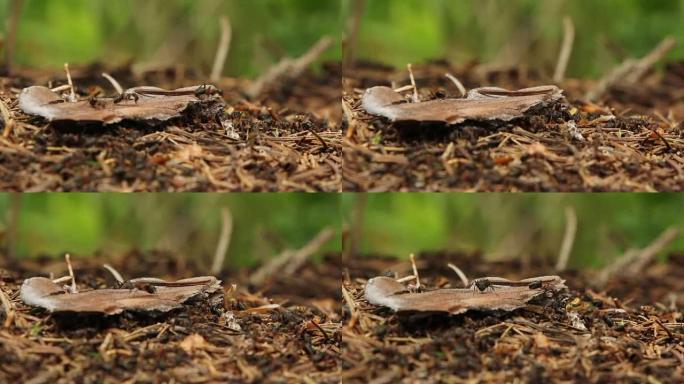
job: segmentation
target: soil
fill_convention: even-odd
[[[684,379],[684,316],[681,309],[684,305],[684,253],[673,253],[666,263],[651,263],[638,278],[615,277],[602,288],[595,287],[595,273],[568,270],[560,274],[570,289],[554,296],[536,299],[524,308],[511,312],[470,312],[455,316],[438,314],[394,313],[388,309],[370,305],[363,297],[363,286],[368,278],[386,273],[404,276],[412,274],[410,263],[387,258],[369,257],[349,261],[344,285],[342,375],[344,383],[454,383],[467,382],[490,383],[513,382],[544,383],[568,382],[619,383],[681,383]],[[446,264],[453,263],[470,277],[495,276],[517,279],[545,275],[552,269],[545,260],[533,260],[528,264],[512,261],[486,262],[477,254],[434,252],[418,255],[417,264],[422,288],[463,287],[458,277]]]
[[[340,66],[326,63],[320,71],[309,71],[295,81],[284,84],[272,84],[258,99],[249,101],[243,95],[250,81],[242,79],[224,79],[217,85],[223,92],[232,131],[201,111],[196,111],[180,119],[162,124],[124,122],[113,126],[88,126],[73,124],[50,124],[39,118],[25,115],[17,106],[17,95],[22,88],[31,85],[49,85],[53,87],[65,84],[64,74],[25,73],[11,78],[3,78],[0,97],[8,108],[15,123],[13,129],[0,138],[0,190],[11,191],[339,191],[341,182],[340,85]],[[153,71],[136,76],[128,67],[111,72],[124,88],[147,85],[171,89],[203,83],[193,72],[184,70]],[[71,71],[78,95],[85,97],[100,92],[111,96],[111,85],[99,75],[105,70],[98,65]]]
[[[680,191],[684,189],[684,92],[684,62],[669,63],[663,71],[652,71],[636,86],[615,86],[596,104],[584,100],[585,93],[596,85],[592,80],[568,80],[559,86],[565,90],[567,102],[558,106],[528,113],[526,117],[507,123],[488,124],[469,122],[456,126],[409,124],[393,124],[384,119],[367,114],[359,105],[363,91],[372,86],[391,85],[397,88],[410,83],[407,69],[396,69],[372,63],[359,63],[343,73],[343,100],[345,112],[343,187],[344,191]],[[421,100],[461,96],[460,91],[443,75],[450,72],[469,89],[485,86],[497,86],[512,90],[552,83],[546,76],[521,68],[495,69],[473,63],[457,67],[443,60],[414,67],[413,71]]]
[[[277,383],[302,382],[339,383],[340,328],[339,299],[339,255],[330,255],[321,263],[304,265],[300,280],[295,285],[290,278],[273,277],[261,287],[250,287],[244,282],[249,270],[220,275],[225,289],[225,300],[214,301],[198,300],[184,304],[182,309],[165,314],[125,313],[117,316],[77,315],[72,313],[54,314],[24,305],[17,295],[23,278],[48,275],[62,276],[66,274],[65,263],[51,259],[14,263],[0,267],[0,288],[7,297],[13,314],[9,321],[3,304],[0,308],[0,382],[43,383],[47,382],[62,383],[151,383],[166,382],[199,383],[231,383],[260,382]],[[86,261],[72,260],[80,289],[112,287],[115,280],[101,266],[103,262],[109,262],[126,278],[150,276],[172,279],[206,274],[206,268],[182,261],[173,255],[163,252],[133,252],[118,258],[97,257]],[[309,284],[324,287],[301,296],[299,287]],[[326,287],[333,285],[336,289],[332,293]],[[230,287],[237,283],[237,291]]]

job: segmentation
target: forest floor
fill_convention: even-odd
[[[338,64],[326,64],[320,72],[309,71],[291,82],[270,84],[254,101],[243,97],[251,82],[244,79],[224,79],[215,86],[223,91],[230,128],[199,114],[193,114],[161,124],[123,122],[109,126],[69,124],[50,124],[41,118],[24,114],[17,106],[17,96],[22,88],[32,85],[49,85],[55,87],[66,84],[64,74],[26,73],[20,76],[2,79],[0,98],[13,121],[11,129],[4,128],[0,143],[0,190],[11,191],[339,191],[341,182],[340,85],[341,70]],[[134,75],[128,67],[110,73],[125,88],[145,85],[173,89],[201,83],[191,71],[169,69]],[[100,75],[105,69],[96,65],[71,71],[77,94],[85,98],[99,91],[112,95],[112,86]]]
[[[247,283],[248,271],[218,276],[223,282],[225,300],[217,306],[201,300],[184,304],[182,309],[163,314],[135,313],[125,312],[120,315],[104,316],[67,313],[55,314],[25,305],[17,295],[23,279],[36,276],[63,276],[67,274],[65,262],[53,259],[16,263],[0,267],[0,289],[4,300],[0,302],[0,383],[72,383],[153,383],[164,382],[207,383],[258,382],[339,383],[340,327],[339,255],[331,255],[321,263],[307,263],[295,277],[273,276],[254,288]],[[73,260],[76,279],[81,290],[114,286],[114,279],[102,266],[103,261],[110,263],[126,278],[146,276],[175,279],[208,274],[205,268],[181,261],[166,253],[155,252],[143,253],[133,252],[115,259],[101,257],[85,260]],[[237,283],[237,291],[230,287]]]
[[[346,120],[344,144],[343,190],[348,191],[679,191],[684,189],[684,131],[681,123],[684,119],[684,61],[666,64],[664,71],[650,71],[636,84],[627,85],[613,84],[595,103],[587,101],[586,94],[597,87],[596,81],[567,80],[560,84],[568,101],[561,108],[548,108],[509,122],[484,124],[470,121],[457,126],[414,124],[393,124],[382,118],[370,115],[361,106],[361,96],[367,88],[380,85],[398,87],[410,85],[408,71],[370,63],[360,63],[343,73],[343,100]],[[553,83],[546,76],[521,68],[498,69],[476,64],[455,66],[443,60],[412,67],[421,101],[442,98],[461,98],[461,92],[444,74],[452,74],[468,89],[487,86],[496,86],[513,90]]]
[[[564,292],[537,300],[514,312],[473,312],[452,316],[439,314],[393,313],[390,309],[371,305],[364,299],[363,288],[368,278],[392,272],[401,277],[413,274],[410,262],[378,257],[349,261],[343,287],[342,374],[344,383],[478,382],[483,383],[520,382],[533,383],[554,383],[559,382],[680,383],[684,381],[684,280],[684,253],[672,253],[667,263],[651,263],[634,279],[621,274],[609,280],[603,288],[596,287],[596,274],[568,270],[559,274],[570,288]],[[470,278],[496,276],[517,279],[545,275],[554,268],[540,259],[523,265],[520,261],[485,262],[477,255],[432,252],[419,255],[416,259],[421,285],[428,290],[440,287],[462,288],[456,273],[445,265],[452,262]]]

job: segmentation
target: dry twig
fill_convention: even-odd
[[[71,103],[76,102],[77,100],[73,84],[72,79],[69,68],[69,64],[65,62],[64,67],[66,74],[70,92],[68,98]]]
[[[456,77],[449,73],[444,74],[457,88],[461,94],[462,97],[465,97],[467,95],[467,91],[465,87],[463,85]]]
[[[467,277],[463,271],[455,265],[451,263],[448,263],[447,266],[455,272],[458,276],[463,284],[464,287],[468,287],[469,283],[469,281]]]
[[[419,276],[415,260],[415,256],[412,252],[410,255],[410,259],[413,272],[413,274],[415,277],[416,283],[415,288],[420,290],[421,286],[421,285]]]
[[[112,86],[113,86],[117,93],[119,95],[123,94],[124,91],[122,87],[119,82],[110,75],[107,73],[102,73],[102,75],[105,79],[109,81]],[[54,88],[53,91],[55,91]]]
[[[78,293],[78,289],[77,289],[75,277],[72,266],[70,260],[70,254],[66,253],[68,254],[65,254],[65,259],[68,269],[69,275],[71,278],[71,287],[70,289],[71,293]]]

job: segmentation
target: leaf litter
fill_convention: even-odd
[[[420,285],[406,283],[416,280],[411,263],[385,257],[348,258],[343,286],[343,335],[342,380],[346,383],[387,382],[471,382],[494,383],[519,381],[528,382],[641,382],[678,383],[684,379],[684,317],[681,309],[684,305],[684,279],[684,256],[681,252],[669,254],[667,265],[652,259],[637,277],[615,274],[604,286],[598,286],[597,272],[566,270],[562,274],[569,288],[548,294],[541,294],[514,310],[469,310],[454,316],[447,311],[453,292],[484,297],[513,289],[529,290],[534,280],[500,280],[488,277],[460,283],[446,262],[453,262],[463,270],[482,275],[517,277],[521,275],[542,275],[552,267],[548,260],[532,258],[528,264],[516,260],[485,261],[479,253],[424,252],[420,254],[416,262],[420,275]],[[395,311],[382,305],[373,304],[366,288],[375,281],[391,282],[382,298],[408,296],[412,310]],[[450,297],[431,300],[431,292],[443,292]],[[420,311],[425,301],[436,306],[427,312]],[[524,286],[505,285],[522,281]]]
[[[417,91],[412,96],[402,93],[412,90],[406,71],[369,63],[361,63],[344,71],[343,107],[345,114],[343,189],[347,191],[681,191],[684,187],[684,135],[681,123],[684,119],[681,97],[682,72],[680,63],[669,63],[662,73],[651,70],[643,72],[639,83],[611,84],[597,102],[588,101],[583,95],[595,86],[591,80],[568,80],[560,84],[567,101],[549,102],[515,115],[486,118],[463,119],[457,106],[468,101],[444,74],[456,78],[471,91],[494,86],[506,89],[524,89],[538,86],[548,80],[542,74],[522,68],[494,68],[472,63],[457,66],[445,61],[434,61],[414,68]],[[369,99],[371,90],[385,89],[385,96]]]
[[[248,282],[243,273],[234,272],[221,278],[238,284],[221,288],[213,294],[196,296],[169,312],[130,310],[107,316],[98,313],[54,312],[26,305],[20,297],[22,282],[49,272],[59,276],[65,272],[64,263],[44,259],[3,264],[0,270],[0,382],[199,382],[214,383],[237,382],[308,382],[339,383],[339,344],[341,340],[338,309],[334,297],[325,289],[335,281],[339,293],[339,266],[306,264],[296,285],[275,275],[256,288],[247,289]],[[77,293],[71,293],[71,287],[51,286],[58,297],[72,296],[82,298],[87,294],[126,291],[135,296],[152,296],[165,294],[188,284],[195,290],[214,287],[215,278],[200,276],[204,268],[166,252],[134,252],[115,258],[100,259],[96,257],[79,262],[74,271],[79,281]],[[184,282],[172,279],[138,278],[120,283],[101,267],[104,260],[126,275],[143,275],[152,272],[159,276],[199,276]],[[321,292],[310,292],[314,281],[322,288]],[[68,284],[70,277],[55,279]],[[3,256],[4,262],[12,260]]]
[[[214,85],[225,95],[194,94],[193,90],[213,88],[206,86],[187,86],[199,83],[197,74],[190,70],[157,69],[137,74],[128,67],[117,69],[110,74],[124,85],[131,87],[121,100],[109,95],[112,85],[101,75],[103,67],[95,65],[71,70],[77,103],[61,102],[43,88],[38,91],[55,102],[46,107],[57,118],[53,122],[24,112],[19,105],[21,89],[46,84],[52,89],[65,89],[64,76],[32,72],[23,77],[4,78],[0,98],[0,111],[5,122],[0,144],[0,190],[13,191],[339,191],[341,181],[341,136],[339,125],[340,70],[338,65],[327,64],[317,73],[310,69],[303,70],[297,79],[271,84],[251,100],[244,96],[251,83],[245,79],[222,79]],[[74,107],[93,122],[71,122],[75,116],[59,115]]]

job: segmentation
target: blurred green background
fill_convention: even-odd
[[[220,36],[219,19],[223,14],[229,17],[233,32],[225,73],[229,75],[253,76],[262,72],[285,56],[299,56],[324,35],[331,35],[338,43],[320,59],[339,59],[341,55],[339,41],[342,28],[341,7],[339,0],[25,0],[19,23],[15,64],[27,67],[61,69],[65,62],[72,64],[88,64],[98,61],[113,65],[129,62],[140,63],[166,63],[168,67],[183,64],[210,73]],[[8,20],[10,2],[18,0],[0,0],[0,18]]]
[[[574,209],[577,219],[577,231],[569,265],[577,267],[597,267],[622,254],[627,248],[644,248],[670,226],[679,227],[680,235],[667,249],[684,251],[684,217],[682,213],[684,194],[641,194],[637,193],[577,194],[532,193],[524,194],[419,194],[372,194],[364,195],[344,194],[342,198],[342,211],[346,225],[354,229],[355,212],[362,212],[363,220],[359,253],[405,258],[412,252],[448,250],[459,251],[481,251],[489,260],[528,257],[549,258],[554,263],[558,255],[566,226],[565,211],[567,207]]]
[[[144,250],[168,250],[189,260],[202,260],[209,266],[215,252],[221,228],[221,209],[227,206],[233,217],[233,232],[227,257],[226,267],[251,266],[274,256],[286,249],[299,249],[318,234],[322,229],[329,226],[337,230],[338,235],[321,249],[318,256],[326,252],[339,252],[339,196],[332,194],[296,194],[292,193],[266,194],[235,193],[229,194],[110,194],[106,193],[32,194],[13,195],[4,193],[0,195],[1,240],[0,244],[4,249],[11,241],[13,222],[12,206],[19,207],[14,249],[17,257],[47,256],[61,258],[64,252],[71,252],[80,257],[87,257],[98,251],[106,255],[115,256],[133,249]]]
[[[600,76],[627,57],[644,55],[652,49],[666,36],[684,37],[684,0],[399,0],[344,0],[348,10],[357,1],[366,1],[366,11],[362,20],[357,49],[359,58],[383,62],[404,68],[407,63],[417,63],[434,58],[446,58],[461,62],[474,59],[503,66],[526,65],[552,75],[557,60],[563,33],[563,16],[571,16],[576,30],[574,49],[568,68],[568,77]],[[684,58],[684,41],[670,54],[671,58]]]

